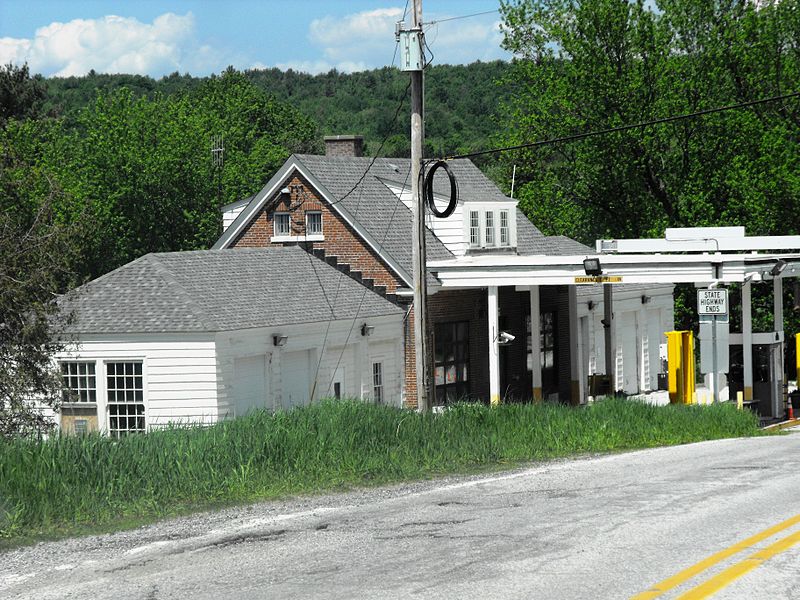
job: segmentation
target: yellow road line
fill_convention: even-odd
[[[751,555],[740,562],[735,564],[712,578],[681,595],[678,600],[699,600],[707,598],[745,574],[759,566],[769,559],[799,543],[800,543],[800,532],[795,532],[764,549]]]
[[[659,597],[666,592],[682,584],[722,561],[782,531],[800,523],[800,513],[774,526],[769,528],[712,555],[707,558],[656,584],[646,591],[631,597],[631,600],[648,600]]]

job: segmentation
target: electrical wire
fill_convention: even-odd
[[[800,97],[800,91],[786,94],[719,107],[637,123],[610,128],[532,142],[516,145],[457,155],[452,155],[441,158],[440,160],[449,160],[474,157],[542,146],[572,141],[654,125],[674,122],[721,112],[730,110],[734,110],[771,102]]]
[[[347,337],[340,353],[335,367],[333,371],[333,376],[329,384],[328,389],[333,385],[333,379],[338,370],[347,345],[354,329],[363,303],[369,290],[365,287],[354,317]],[[409,168],[399,194],[396,199],[392,212],[388,222],[382,240],[378,243],[377,253],[380,254],[389,232],[391,229],[398,207],[401,202],[402,193],[405,191],[411,169]]]
[[[499,9],[493,9],[495,10],[486,11],[460,16],[451,17],[447,18],[429,21],[424,25],[432,26],[440,23],[457,20],[497,13],[499,12]]]
[[[383,139],[367,167],[352,188],[337,200],[330,202],[330,205],[334,205],[340,203],[348,197],[358,188],[369,172],[374,164],[378,159],[383,148],[391,135],[392,134],[387,134]],[[389,128],[390,132],[395,125],[405,101],[406,97],[411,85],[411,81],[410,79],[402,95]]]
[[[328,204],[332,206],[346,199],[358,188],[359,192],[354,214],[358,218],[363,191],[361,184],[379,157],[383,148],[391,135],[387,133],[384,137],[369,164],[352,188],[348,192],[338,199]],[[325,332],[318,362],[315,372],[314,383],[312,389],[312,398],[315,390],[331,324],[329,319]],[[396,124],[411,85],[410,79],[401,97],[388,130],[391,131]],[[364,299],[364,294],[355,315],[346,341],[349,341],[350,335],[357,319]],[[333,305],[337,303],[342,278],[339,278],[334,296]],[[334,378],[339,366],[346,342],[333,373]],[[399,44],[396,44],[392,64],[396,57]],[[380,250],[388,232],[388,226],[383,240],[379,245]],[[390,226],[396,210],[396,205],[389,223]],[[406,9],[409,5],[407,0]],[[329,303],[332,313],[333,309]],[[329,388],[333,383],[332,379]],[[365,294],[367,289],[365,286]]]

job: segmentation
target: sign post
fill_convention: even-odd
[[[719,381],[718,377],[720,372],[729,372],[729,314],[728,291],[724,289],[699,289],[697,306],[700,319],[701,362],[701,371],[705,373],[711,373],[711,390],[714,403],[719,402]]]

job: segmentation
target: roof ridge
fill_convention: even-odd
[[[219,330],[219,325],[205,310],[201,305],[196,302],[192,295],[179,281],[157,254],[152,253],[145,256],[150,257],[152,263],[158,273],[165,281],[170,286],[174,289],[187,300],[187,304],[192,308],[200,322],[207,331],[215,331]]]

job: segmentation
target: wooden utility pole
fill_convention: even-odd
[[[431,408],[429,356],[427,329],[427,293],[424,206],[420,176],[422,159],[423,133],[423,73],[421,59],[419,69],[410,70],[411,82],[411,163],[412,207],[414,223],[412,240],[413,248],[413,265],[414,295],[413,299],[417,401],[418,410],[427,411]],[[418,48],[422,56],[422,0],[413,0],[411,44]]]

